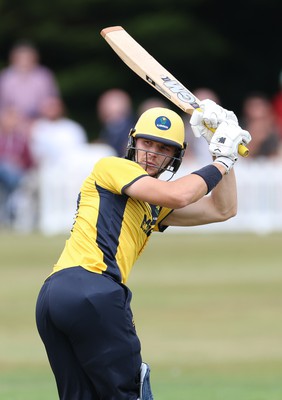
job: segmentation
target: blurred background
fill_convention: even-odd
[[[157,398],[186,400],[189,396],[195,400],[280,400],[282,396],[281,378],[282,358],[281,294],[282,290],[281,260],[282,210],[282,84],[281,27],[282,3],[278,0],[240,0],[233,2],[206,0],[118,0],[70,0],[14,2],[2,0],[0,6],[0,269],[0,397],[4,400],[56,399],[56,390],[43,347],[37,335],[34,320],[34,308],[38,290],[57,259],[73,222],[80,185],[98,159],[109,154],[123,156],[129,130],[143,111],[155,105],[165,106],[180,112],[131,71],[116,55],[100,35],[102,28],[120,24],[170,72],[201,99],[210,98],[237,114],[240,124],[252,134],[249,157],[238,161],[236,168],[238,187],[239,210],[236,218],[221,224],[189,229],[170,229],[165,234],[156,236],[137,265],[129,284],[135,293],[134,302],[135,318],[144,348],[144,356],[153,368],[154,387]],[[182,115],[185,122],[188,147],[178,177],[210,162],[208,149],[201,139],[194,139],[189,126],[189,115]],[[222,243],[221,256],[214,249]]]
[[[239,0],[233,2],[206,0],[147,0],[139,1],[122,0],[115,2],[104,0],[62,0],[40,3],[35,0],[16,4],[7,0],[0,2],[1,23],[0,32],[0,67],[4,68],[8,62],[9,52],[16,42],[23,40],[32,41],[39,51],[42,63],[50,68],[55,75],[62,94],[72,117],[84,125],[90,138],[96,138],[99,123],[95,110],[98,97],[107,89],[114,87],[121,87],[132,95],[135,108],[147,97],[152,95],[152,90],[124,65],[100,36],[100,30],[111,25],[121,25],[156,58],[183,83],[193,90],[201,86],[213,88],[218,93],[224,106],[240,113],[243,100],[250,92],[259,91],[272,98],[280,89],[279,76],[281,69],[281,2],[277,0]]]
[[[261,231],[281,230],[282,222],[281,188],[282,98],[281,21],[282,4],[277,0],[248,0],[235,2],[195,0],[108,1],[104,0],[61,0],[39,4],[36,0],[14,4],[7,0],[0,1],[1,21],[0,34],[0,228],[11,228],[22,232],[39,231],[50,234],[67,232],[70,228],[69,215],[74,212],[75,200],[82,180],[89,172],[96,160],[105,155],[124,155],[129,129],[134,126],[136,119],[146,108],[157,105],[166,106],[179,111],[130,70],[118,57],[100,35],[101,29],[114,25],[121,25],[175,76],[201,99],[210,98],[227,108],[235,111],[242,127],[249,130],[253,137],[248,160],[241,160],[237,167],[240,204],[240,213],[236,221],[231,222],[231,228]],[[188,148],[181,174],[210,162],[206,145],[200,140],[195,140],[189,128],[189,116],[183,115],[186,124]]]

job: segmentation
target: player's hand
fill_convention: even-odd
[[[192,115],[190,120],[191,128],[196,138],[197,137],[203,136],[209,145],[215,129],[217,129],[221,122],[228,120],[232,120],[235,124],[239,124],[236,115],[231,111],[229,111],[218,105],[212,100],[207,99],[200,102],[200,108],[195,110]]]
[[[251,140],[251,136],[249,132],[243,129],[236,123],[232,120],[228,120],[222,122],[217,129],[213,135],[210,142],[209,149],[212,155],[216,157],[222,156],[227,157],[234,161],[236,161],[238,157],[238,148],[239,144],[248,144]]]

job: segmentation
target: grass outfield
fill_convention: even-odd
[[[281,266],[282,234],[259,236],[251,234],[226,235],[218,234],[155,234],[142,256],[135,266],[128,283],[134,294],[132,303],[137,329],[143,348],[143,357],[152,367],[152,386],[156,400],[282,400],[282,270]],[[49,368],[44,349],[36,330],[34,318],[35,301],[43,280],[56,260],[64,244],[65,236],[47,237],[36,235],[26,235],[6,234],[2,232],[0,236],[1,271],[0,290],[0,400],[52,400],[57,398],[54,380]]]

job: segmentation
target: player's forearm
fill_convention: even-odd
[[[158,204],[175,209],[180,209],[196,202],[197,202],[208,194],[222,180],[222,176],[226,174],[226,168],[219,164],[210,165],[210,164],[202,168],[176,180],[167,183],[167,187],[160,199]],[[164,205],[164,198],[166,202]]]
[[[236,179],[235,174],[233,168],[228,175],[224,175],[222,180],[214,189],[211,193],[211,199],[215,208],[220,215],[222,215],[222,221],[232,217],[236,215],[237,211],[237,192]]]
[[[197,201],[207,194],[207,186],[204,180],[199,176],[195,174],[190,174],[181,178],[180,178],[174,182],[170,182],[171,187],[169,193],[173,200],[172,208],[176,209],[184,207]]]

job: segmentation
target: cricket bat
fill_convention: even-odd
[[[177,106],[184,112],[192,115],[193,111],[199,108],[200,100],[195,97],[192,93],[169,72],[155,59],[137,42],[120,26],[114,26],[105,28],[100,32],[102,36],[126,65],[150,85]],[[244,157],[248,157],[249,149],[240,143],[238,150],[239,154]]]

